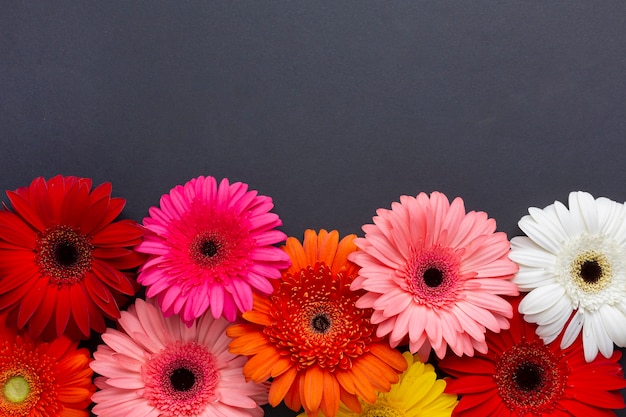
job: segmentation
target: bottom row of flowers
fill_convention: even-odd
[[[558,341],[546,345],[535,335],[535,326],[526,322],[516,312],[509,330],[486,334],[488,351],[471,357],[445,356],[436,366],[450,377],[439,379],[432,364],[425,364],[415,355],[366,346],[372,354],[363,367],[335,368],[334,374],[318,364],[286,363],[284,374],[291,374],[291,384],[274,385],[257,372],[258,368],[246,367],[247,356],[231,353],[232,347],[254,344],[254,335],[246,332],[245,324],[232,324],[224,319],[205,314],[188,327],[176,316],[165,318],[153,302],[137,299],[118,321],[119,330],[108,328],[91,360],[89,351],[63,337],[47,343],[37,342],[6,328],[1,330],[0,359],[0,413],[11,416],[86,416],[93,400],[93,414],[106,416],[263,416],[263,404],[277,405],[282,399],[291,408],[320,409],[323,415],[352,416],[447,416],[452,415],[493,416],[553,415],[604,416],[625,405],[619,389],[626,387],[617,351],[609,358],[600,357],[589,363],[585,361],[580,340],[562,351]],[[258,358],[271,361],[261,345],[248,346],[248,353],[255,352]],[[390,368],[402,373],[386,382],[385,370]],[[93,371],[101,375],[92,383]],[[304,379],[296,376],[308,370]],[[511,299],[515,308],[519,300]]]

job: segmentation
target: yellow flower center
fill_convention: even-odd
[[[611,283],[612,271],[611,265],[604,254],[593,251],[586,251],[579,254],[573,261],[571,267],[571,275],[576,285],[582,290],[586,292],[597,292],[605,288]]]
[[[363,417],[405,417],[405,414],[396,408],[383,404],[375,404],[373,405],[369,405],[365,407],[360,415]]]
[[[17,375],[12,377],[7,380],[3,388],[3,393],[5,397],[9,402],[14,403],[20,403],[24,401],[27,397],[30,392],[30,386],[27,380],[21,375]]]

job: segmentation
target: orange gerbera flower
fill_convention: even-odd
[[[375,327],[370,323],[371,310],[357,308],[354,303],[363,293],[350,290],[350,285],[358,272],[358,267],[347,260],[348,255],[357,249],[353,242],[355,235],[349,235],[340,240],[338,232],[306,230],[303,245],[296,238],[290,237],[283,248],[291,258],[292,266],[283,271],[282,278],[274,283],[274,292],[268,297],[255,296],[253,310],[242,314],[247,323],[233,325],[227,329],[227,334],[234,339],[229,346],[231,352],[251,357],[243,369],[245,377],[259,383],[273,377],[269,393],[269,403],[275,407],[283,400],[290,409],[297,411],[302,407],[309,416],[316,416],[320,410],[328,417],[335,416],[341,402],[356,413],[362,411],[359,399],[374,404],[378,392],[387,392],[399,379],[398,375],[407,365],[401,354],[375,335]]]

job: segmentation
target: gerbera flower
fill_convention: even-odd
[[[273,245],[285,240],[286,236],[275,228],[283,224],[278,216],[270,211],[273,207],[272,198],[257,195],[257,191],[248,191],[248,185],[240,182],[230,184],[226,178],[217,185],[215,178],[200,176],[174,188],[160,199],[160,208],[152,207],[143,223],[148,232],[144,242],[136,248],[139,252],[150,254],[150,258],[141,269],[138,281],[147,287],[147,297],[156,297],[165,315],[180,314],[184,322],[189,324],[209,308],[216,319],[222,315],[232,322],[236,318],[237,312],[251,310],[253,289],[266,295],[273,290],[269,280],[280,277],[279,269],[287,267],[290,263],[285,253]]]
[[[77,344],[62,336],[50,342],[33,341],[27,334],[19,335],[16,330],[0,326],[0,415],[5,416],[54,417],[86,417],[90,415],[86,408],[91,404],[90,397],[96,389],[91,380],[93,372],[89,367],[90,353],[86,348],[77,349]]]
[[[403,356],[407,362],[408,368],[400,377],[400,381],[392,386],[388,393],[378,393],[375,404],[368,404],[361,401],[362,411],[358,414],[341,404],[336,417],[421,417],[425,416],[432,417],[449,417],[457,403],[457,395],[443,393],[447,382],[442,379],[438,379],[433,366],[429,364],[422,363],[417,356],[404,351]],[[305,417],[304,413],[298,417]]]
[[[511,320],[511,329],[498,334],[488,333],[487,340],[489,351],[485,354],[481,353],[472,358],[445,357],[439,364],[440,368],[457,379],[448,379],[446,391],[461,395],[461,399],[454,411],[453,416],[482,417],[560,416],[601,417],[616,415],[610,410],[624,408],[624,401],[619,391],[626,386],[621,366],[618,362],[622,352],[616,351],[607,359],[599,358],[589,363],[585,361],[580,337],[566,350],[561,349],[557,341],[546,345],[535,333],[536,326],[523,320],[521,315],[517,314]]]
[[[362,226],[366,237],[356,239],[355,243],[361,250],[352,254],[350,259],[362,268],[350,287],[354,290],[363,289],[368,293],[358,300],[357,307],[373,308],[372,323],[378,324],[377,336],[389,335],[391,346],[397,346],[408,337],[410,352],[418,352],[425,362],[432,347],[440,359],[445,355],[448,345],[456,355],[473,355],[474,351],[486,352],[485,336],[486,328],[496,332],[508,328],[508,319],[513,315],[510,303],[498,295],[516,295],[519,291],[510,280],[518,267],[507,258],[509,242],[505,234],[496,231],[496,223],[483,212],[465,212],[463,200],[456,198],[451,204],[442,193],[433,192],[430,197],[423,192],[416,197],[402,196],[399,203],[393,203],[391,210],[379,209],[371,224]]]
[[[119,316],[118,304],[135,293],[137,286],[131,271],[143,261],[143,257],[131,249],[141,241],[143,231],[133,220],[113,221],[121,212],[125,204],[125,199],[111,197],[111,183],[105,183],[91,190],[92,180],[84,178],[59,176],[47,180],[40,177],[33,180],[30,186],[7,192],[14,211],[0,210],[0,310],[10,312],[9,321],[20,328],[27,328],[32,338],[41,336],[48,340],[64,333],[72,339],[89,336],[91,329],[102,333],[106,328],[104,317],[116,320]]]
[[[226,417],[263,416],[261,405],[267,403],[267,385],[245,382],[241,369],[247,358],[229,353],[227,347],[230,340],[223,331],[230,323],[223,318],[215,319],[209,314],[203,315],[188,328],[177,315],[164,318],[160,310],[153,304],[138,299],[118,321],[121,330],[107,329],[102,338],[105,344],[98,346],[91,368],[100,375],[94,380],[99,390],[91,397],[96,404],[92,410],[94,414],[109,417],[198,417],[221,416]]]
[[[371,404],[376,401],[377,391],[388,391],[398,380],[398,373],[406,368],[407,364],[398,351],[389,347],[388,343],[375,337],[374,327],[370,322],[371,311],[357,308],[355,304],[361,293],[351,291],[349,285],[357,273],[357,266],[347,260],[347,256],[356,249],[353,235],[346,236],[340,242],[338,232],[321,230],[318,235],[314,230],[306,230],[303,245],[296,239],[290,236],[284,249],[292,261],[291,267],[284,271],[280,281],[275,283],[275,291],[268,297],[254,296],[254,309],[242,315],[249,323],[232,325],[226,333],[234,339],[230,344],[230,352],[250,356],[243,370],[245,377],[258,382],[273,378],[269,393],[269,403],[275,407],[283,400],[290,409],[297,411],[303,406],[306,413],[314,417],[320,410],[328,417],[336,416],[340,400],[349,408],[357,412],[361,410],[360,398]]]
[[[626,347],[626,210],[623,205],[605,198],[594,199],[589,193],[572,191],[569,195],[569,210],[561,203],[557,201],[543,209],[530,208],[528,214],[519,221],[519,227],[527,235],[512,238],[510,258],[519,264],[520,268],[513,281],[518,285],[521,291],[529,291],[518,308],[527,321],[538,324],[537,332],[547,344],[563,332],[561,347],[565,348],[572,344],[582,329],[584,350],[587,361],[593,360],[599,352],[610,358],[615,344]]]

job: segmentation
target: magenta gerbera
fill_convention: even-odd
[[[92,411],[97,415],[109,417],[207,417],[212,416],[235,417],[259,417],[263,415],[262,405],[267,403],[268,383],[257,384],[245,381],[242,370],[247,358],[229,353],[227,346],[231,340],[225,333],[225,329],[231,323],[223,318],[214,319],[208,312],[188,327],[176,316],[165,318],[156,306],[137,298],[135,304],[123,313],[118,323],[120,330],[108,329],[101,337],[105,344],[99,345],[90,366],[99,376],[94,381],[99,390],[92,397],[95,405]]]
[[[209,309],[215,318],[222,316],[233,322],[239,310],[243,312],[252,309],[252,290],[268,295],[273,289],[269,279],[280,278],[280,269],[290,266],[288,255],[274,245],[286,239],[286,235],[275,228],[283,224],[278,216],[270,211],[273,207],[272,199],[249,190],[247,184],[239,182],[231,184],[224,178],[218,185],[215,178],[201,176],[175,188],[160,198],[160,207],[150,207],[149,217],[144,218],[143,224],[147,230],[145,240],[135,250],[151,255],[140,271],[138,278],[140,284],[147,286],[147,297],[156,297],[165,316],[179,314],[185,323],[189,324]]]
[[[377,336],[389,335],[391,346],[396,346],[407,339],[412,353],[418,352],[424,362],[432,348],[440,359],[445,355],[448,345],[456,355],[473,355],[475,350],[486,352],[485,329],[497,332],[508,327],[508,318],[512,317],[512,306],[499,295],[515,295],[519,292],[511,280],[518,266],[508,259],[509,241],[504,233],[496,231],[496,223],[483,212],[465,212],[464,202],[458,197],[452,203],[441,193],[433,192],[430,197],[423,192],[416,197],[402,196],[399,203],[393,203],[391,210],[379,209],[371,224],[362,226],[366,237],[356,239],[355,243],[361,250],[352,254],[350,259],[362,268],[352,284],[351,289],[364,289],[368,292],[356,302],[359,308],[373,308],[372,322],[378,324]]]

